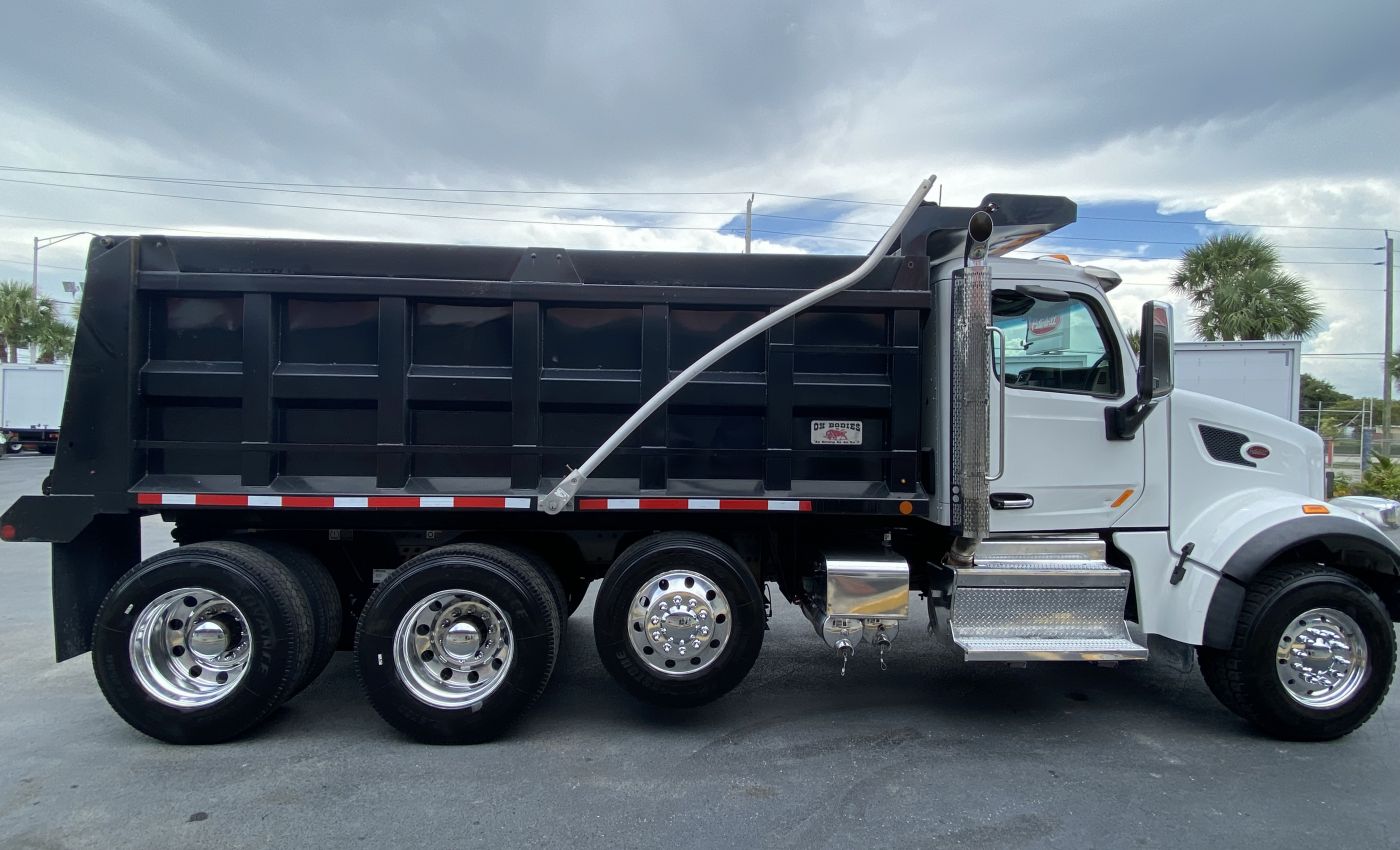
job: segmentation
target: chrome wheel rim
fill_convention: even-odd
[[[464,589],[440,591],[424,598],[409,609],[397,628],[394,645],[396,671],[399,679],[414,697],[424,703],[438,708],[461,709],[481,703],[502,684],[513,660],[512,636],[509,620],[500,607],[487,597]]]
[[[205,588],[185,587],[168,592],[149,603],[137,617],[129,639],[129,657],[138,683],[149,696],[166,705],[178,708],[200,708],[209,706],[229,696],[247,672],[253,646],[253,639],[244,614],[229,598]]]
[[[658,574],[647,581],[634,596],[628,619],[628,635],[636,655],[647,668],[663,676],[680,678],[697,675],[710,667],[723,652],[732,631],[732,617],[727,597],[713,580],[694,572],[677,570]]]
[[[1295,702],[1312,709],[1326,709],[1341,705],[1354,696],[1365,680],[1369,671],[1368,647],[1362,630],[1352,617],[1335,609],[1314,607],[1292,620],[1279,640],[1276,655],[1276,670],[1285,691]]]

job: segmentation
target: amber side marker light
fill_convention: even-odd
[[[911,502],[907,501],[901,501],[898,507],[900,513],[905,516],[912,514],[913,506]]]
[[[1324,505],[1318,504],[1304,504],[1302,508],[1303,513],[1316,515],[1321,514],[1329,514],[1330,512],[1329,508]]]
[[[1125,490],[1124,492],[1111,503],[1111,508],[1118,508],[1130,498],[1134,492],[1132,488]]]

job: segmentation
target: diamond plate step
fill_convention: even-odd
[[[1129,584],[1129,573],[1100,561],[1064,560],[1028,560],[1010,561],[984,560],[979,558],[978,565],[958,571],[958,586],[1007,587],[1086,587],[1127,588]]]
[[[1025,536],[987,539],[978,545],[977,558],[978,563],[994,561],[1027,561],[1040,562],[1054,560],[1089,561],[1104,562],[1106,555],[1106,543],[1098,536]]]
[[[959,642],[968,661],[997,661],[1006,662],[1042,660],[1047,661],[1126,661],[1147,659],[1149,651],[1129,638],[1113,638],[1073,641],[1060,641],[1053,645],[1046,641],[1033,641],[1005,638],[967,638]]]
[[[1061,660],[1116,661],[1146,659],[1149,651],[1134,640],[1123,617],[1130,580],[1129,573],[1090,556],[1078,542],[1048,557],[1028,558],[1019,541],[999,558],[985,558],[979,549],[977,566],[956,570],[952,600],[951,629],[954,642],[963,649],[967,660],[1004,661]],[[1050,547],[1040,540],[1034,544],[1043,551]]]

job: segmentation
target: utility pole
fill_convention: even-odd
[[[1386,451],[1389,455],[1389,441],[1391,436],[1392,402],[1392,389],[1394,381],[1390,370],[1394,343],[1393,339],[1394,249],[1393,239],[1386,229],[1385,234],[1385,316],[1384,327],[1385,331],[1384,384],[1383,400],[1384,406],[1382,415],[1383,435],[1386,441]]]
[[[754,199],[754,195],[751,194],[746,205],[745,228],[745,246],[744,253],[751,253],[752,211]]]
[[[36,236],[33,240],[33,256],[32,279],[32,293],[37,300],[38,294],[38,258],[40,247],[40,239]]]

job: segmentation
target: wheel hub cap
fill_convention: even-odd
[[[482,645],[482,628],[473,618],[465,618],[452,623],[443,631],[441,643],[444,654],[454,661],[461,662],[474,657]]]
[[[217,657],[227,651],[230,644],[230,630],[219,620],[210,619],[198,623],[190,630],[187,640],[188,646],[191,653],[205,660]]]
[[[1297,702],[1310,708],[1323,709],[1337,706],[1351,698],[1362,685],[1369,670],[1367,645],[1360,627],[1349,615],[1331,608],[1316,608],[1303,613],[1289,624],[1279,641],[1276,654],[1277,672],[1286,692]]]
[[[179,708],[199,708],[211,705],[228,696],[246,673],[254,643],[244,613],[229,599],[207,588],[187,587],[165,593],[148,604],[136,617],[129,640],[129,658],[137,681],[147,694],[164,704]]]
[[[410,607],[396,630],[394,649],[396,674],[413,696],[426,704],[441,708],[454,709],[469,707],[482,701],[500,685],[513,659],[513,640],[509,620],[500,607],[487,597],[463,589],[440,592],[427,597]]]
[[[694,675],[708,667],[724,650],[730,634],[729,605],[726,597],[715,583],[706,577],[690,571],[672,571],[654,576],[644,584],[635,597],[629,615],[629,633],[632,646],[642,663],[654,671],[667,676],[680,677]]]

